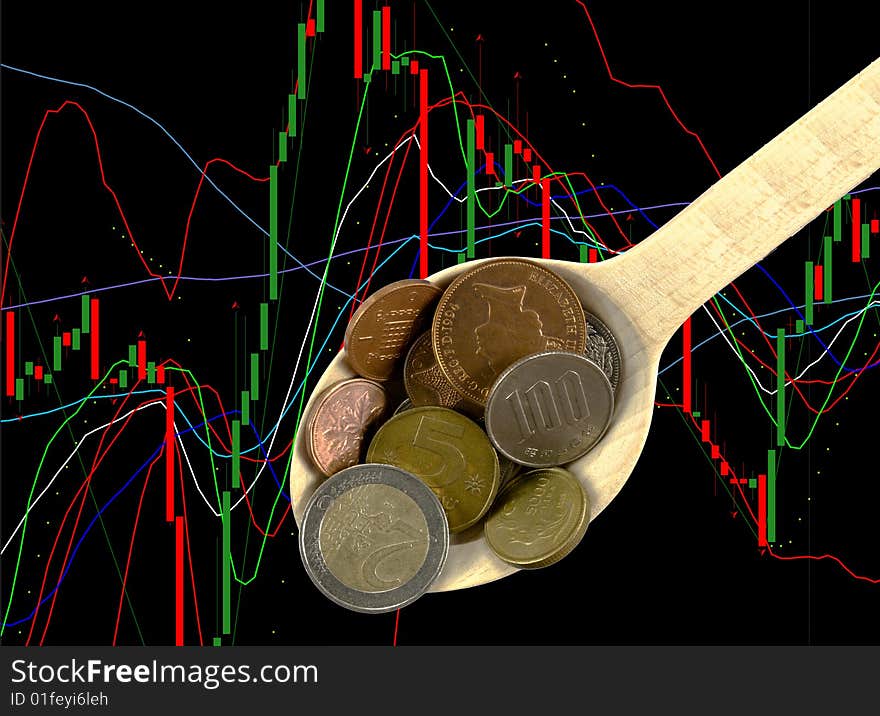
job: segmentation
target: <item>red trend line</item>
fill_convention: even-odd
[[[349,321],[358,305],[363,299],[358,299],[358,288],[361,284],[368,259],[380,212],[391,171],[396,155],[396,150],[388,162],[376,206],[360,270],[357,280],[354,286],[354,298],[350,308]],[[401,163],[405,167],[411,145],[408,141]],[[362,296],[366,296],[369,291],[369,284],[372,277],[372,271],[364,287]],[[381,247],[381,239],[376,248],[377,258]],[[390,214],[390,206],[394,199],[393,193],[389,205],[388,213]],[[402,172],[402,168],[398,174],[398,180]]]
[[[162,456],[161,452],[149,465],[139,499],[133,523],[132,530],[119,598],[115,625],[113,634],[112,645],[116,647],[124,595],[126,591],[127,582],[131,561],[135,537],[137,532],[143,501],[153,468]]]
[[[51,550],[47,559],[40,590],[36,603],[36,607],[31,622],[25,645],[29,647],[37,620],[51,565],[55,550],[62,535],[66,521],[77,500],[82,492],[82,498],[80,502],[80,514],[86,497],[85,488],[88,484],[90,478],[87,478],[76,492],[65,513],[58,530]],[[68,554],[74,538],[79,517],[74,525],[68,548]],[[51,608],[42,636],[44,640],[51,616]],[[62,570],[59,574],[59,581],[63,570],[64,564],[62,564]],[[53,598],[51,607],[54,607],[55,599]]]
[[[76,535],[89,484],[111,449],[138,411],[132,411],[105,447],[104,443],[115,426],[115,420],[123,411],[142,381],[137,381],[131,387],[128,393],[120,402],[107,428],[103,431],[88,473],[72,498],[61,520],[45,565],[41,586],[27,641],[32,638],[53,559],[71,512],[79,500],[80,504],[70,536],[67,548],[58,573],[58,579],[41,638],[42,645],[51,622],[57,597],[60,590],[60,579],[67,567],[70,551]],[[159,454],[150,463],[138,503],[123,579],[114,632],[114,643],[117,638],[120,619],[121,603],[126,588],[134,541],[146,487],[155,464],[165,456],[166,442]],[[184,488],[183,471],[178,470],[182,509],[184,517],[184,534],[196,622],[201,645],[203,640],[189,537],[186,498]],[[251,518],[260,533],[268,537],[275,537],[290,512],[289,504],[272,533],[267,533],[259,528],[251,509]],[[185,373],[181,373],[187,384],[187,389],[175,392],[179,397],[188,392],[197,408],[201,408],[195,387],[190,384]],[[222,413],[226,413],[216,389],[207,384],[198,387],[216,397]],[[290,448],[292,441],[271,460],[279,460]],[[140,403],[140,407],[155,401],[151,399]],[[174,361],[169,360],[162,363],[177,365]],[[252,462],[263,462],[267,460],[248,459]],[[222,444],[219,433],[211,428]],[[229,434],[229,422],[224,419]]]
[[[720,172],[699,135],[685,125],[673,108],[661,86],[654,84],[637,84],[629,83],[618,78],[613,74],[597,29],[586,5],[582,0],[576,0],[583,10],[590,25],[608,75],[612,81],[628,88],[639,89],[654,89],[659,93],[664,103],[674,119],[685,133],[695,138],[719,179],[722,176]]]
[[[89,473],[80,486],[70,503],[62,520],[47,561],[40,592],[28,639],[29,644],[35,624],[52,560],[67,519],[78,498],[81,503],[72,530],[66,551],[60,567],[58,580],[40,642],[42,646],[53,614],[55,603],[60,590],[60,579],[67,567],[70,550],[73,544],[87,493],[85,489],[90,483],[95,473],[117,440],[127,428],[137,411],[129,415],[102,453],[101,451],[104,441],[113,424],[109,425],[103,432]],[[185,540],[191,580],[196,621],[200,643],[203,644],[203,640],[198,603],[195,587],[189,538],[186,499],[183,490],[183,476],[180,472],[181,496]],[[165,445],[162,451],[150,463],[136,514],[123,581],[122,590],[124,594],[130,564],[132,547],[143,500],[143,495],[153,467],[163,456]],[[118,416],[124,408],[128,399],[138,387],[139,381],[131,389],[129,393],[119,406],[114,417]],[[119,610],[113,637],[115,643],[119,622]],[[151,401],[141,402],[141,407]],[[121,611],[121,593],[119,607]]]
[[[835,556],[830,554],[816,555],[793,555],[787,556],[775,554],[768,546],[768,551],[770,555],[779,560],[785,561],[806,560],[816,561],[831,560],[837,563],[848,575],[857,580],[867,582],[871,584],[880,584],[880,578],[873,578],[857,574],[844,564],[842,560]]]
[[[397,645],[398,633],[400,617],[400,607],[396,611],[395,623],[393,641],[393,646],[396,647]]]
[[[193,568],[192,555],[190,545],[188,515],[185,503],[185,496],[182,496],[184,517],[184,529],[187,558],[189,569],[191,587],[193,599],[197,630],[199,635],[199,645],[204,647],[203,635],[200,620],[200,616]],[[182,475],[181,477],[181,485],[182,483]]]
[[[575,0],[582,8],[590,25],[608,75],[612,81],[628,88],[637,88],[654,89],[658,91],[664,103],[675,120],[685,133],[695,138],[719,179],[721,174],[699,135],[687,127],[682,121],[671,105],[662,87],[658,85],[628,83],[614,76],[609,63],[595,24],[585,3],[581,0]],[[836,556],[828,554],[818,556],[810,555],[783,556],[775,554],[768,548],[769,553],[774,557],[781,560],[798,560],[805,559],[817,561],[830,559],[835,562],[851,576],[856,579],[874,584],[880,584],[880,580],[858,575],[851,570]],[[754,514],[740,486],[739,490],[753,519],[756,519]],[[848,392],[856,381],[854,379],[844,392]],[[751,309],[740,294],[748,310],[752,313]],[[793,385],[799,381],[792,381]],[[843,396],[839,396],[835,403]]]
[[[828,553],[821,555],[780,555],[773,552],[769,544],[766,548],[771,556],[782,561],[795,561],[802,560],[821,561],[830,560],[834,562],[845,572],[854,579],[872,584],[880,584],[880,579],[858,574],[849,567],[838,557]],[[736,479],[736,488],[749,517],[760,527],[760,517],[754,513],[748,499],[743,490],[742,484]],[[728,462],[728,468],[731,478],[738,478],[733,466]],[[719,447],[719,457],[715,458],[720,462],[726,462]],[[698,422],[691,414],[691,422],[699,429]]]
[[[0,285],[0,307],[4,303],[11,257],[12,244],[15,237],[25,194],[30,178],[34,160],[41,136],[50,115],[58,114],[67,107],[77,108],[85,118],[93,139],[101,182],[104,188],[112,197],[127,233],[134,245],[136,255],[150,277],[163,279],[161,284],[168,301],[172,299],[180,279],[189,234],[192,215],[209,167],[216,162],[222,163],[251,180],[257,182],[269,182],[269,177],[258,178],[239,168],[228,161],[219,157],[209,160],[202,169],[199,181],[187,219],[181,249],[177,275],[170,291],[165,287],[165,277],[151,270],[134,237],[116,192],[107,182],[99,140],[95,127],[87,111],[77,101],[65,100],[59,107],[46,111],[35,136],[17,206],[7,249],[7,255],[3,271],[2,285]]]
[[[29,644],[36,621],[56,547],[67,519],[76,502],[77,498],[81,495],[79,508],[70,535],[66,551],[61,563],[55,584],[56,588],[51,601],[41,639],[41,645],[45,638],[54,610],[55,603],[60,592],[60,585],[73,546],[82,512],[88,494],[87,490],[96,471],[138,411],[134,411],[126,417],[123,423],[109,442],[106,448],[102,451],[105,439],[114,425],[112,421],[102,433],[92,464],[86,477],[81,484],[65,513],[47,560],[40,591],[37,600],[37,606],[32,620],[27,642]],[[111,420],[116,420],[126,404],[124,400],[119,406]],[[142,405],[152,401],[146,400]],[[135,388],[134,385],[129,396]]]
[[[60,589],[61,579],[67,566],[69,554],[73,544],[87,493],[86,489],[90,484],[95,473],[138,411],[133,411],[127,416],[104,450],[104,443],[109,433],[115,426],[115,420],[121,413],[141,381],[137,381],[131,388],[128,394],[117,408],[110,422],[102,433],[89,471],[71,501],[62,519],[50,552],[47,559],[40,591],[27,640],[29,644],[36,622],[40,605],[55,552],[68,517],[78,498],[80,498],[80,505],[73,526],[67,548],[58,573],[58,578],[41,639],[42,644],[49,626]],[[152,401],[147,400],[142,402],[141,407]],[[151,464],[155,464],[155,459]]]
[[[288,502],[287,506],[280,518],[274,530],[268,532],[269,524],[265,530],[257,523],[256,519],[241,472],[239,472],[239,483],[242,489],[244,499],[250,515],[252,524],[262,537],[270,538],[274,538],[286,519],[291,510],[292,503]]]
[[[825,407],[824,412],[828,412],[840,402],[852,388],[855,383],[873,362],[880,349],[880,342],[874,348],[871,355],[867,357],[861,369],[854,373],[850,373],[834,381],[795,379],[786,373],[794,390],[808,410],[817,415],[820,411],[811,404],[800,388],[800,384],[812,384],[831,385],[845,381],[851,381],[837,398],[831,403]],[[768,363],[760,359],[751,348],[738,338],[734,336],[735,341],[750,353],[757,362],[769,370],[772,375],[776,376],[776,351],[772,342],[768,339],[766,330],[762,325],[745,297],[733,282],[731,287],[743,303],[746,310],[759,331],[759,335],[763,340],[772,356],[774,362]],[[723,320],[722,316],[715,304],[710,304],[713,310]]]
[[[364,296],[368,293],[370,284],[375,273],[378,262],[379,254],[385,238],[391,214],[391,210],[397,195],[403,173],[412,143],[408,143],[392,190],[388,208],[385,214],[384,222],[381,231],[374,256],[373,261],[364,291]],[[365,254],[364,261],[368,258]],[[378,215],[378,206],[377,208],[377,217]]]

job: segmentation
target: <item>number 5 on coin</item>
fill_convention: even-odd
[[[423,416],[420,420],[412,441],[413,446],[420,448],[437,456],[442,460],[442,464],[433,472],[423,472],[420,476],[428,482],[432,487],[441,488],[450,484],[463,474],[466,468],[466,462],[463,454],[456,444],[443,438],[452,438],[458,441],[463,437],[464,427],[460,425],[456,425],[434,418]]]

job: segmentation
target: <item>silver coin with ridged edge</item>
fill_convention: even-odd
[[[448,554],[449,531],[445,513],[433,491],[421,480],[405,470],[390,465],[362,464],[342,470],[321,484],[310,498],[303,515],[299,537],[300,552],[307,574],[323,594],[339,605],[358,612],[381,613],[395,610],[411,603],[427,591],[439,575]]]
[[[598,317],[584,310],[587,329],[587,343],[585,353],[586,357],[598,365],[608,378],[616,395],[620,379],[622,360],[619,348],[612,332]]]
[[[486,406],[485,421],[487,434],[498,451],[513,461],[532,467],[549,467],[568,463],[580,457],[593,448],[608,428],[614,408],[614,393],[608,378],[600,367],[579,353],[553,351],[536,353],[521,359],[500,374],[490,390]]]

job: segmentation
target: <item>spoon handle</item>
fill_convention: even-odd
[[[721,289],[746,271],[880,166],[880,63],[878,59],[721,179],[647,239],[619,257],[599,265],[588,276],[617,299],[647,338],[662,346],[686,318]]]

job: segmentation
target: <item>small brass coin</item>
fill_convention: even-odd
[[[486,404],[490,388],[500,374],[515,361],[530,354],[550,350],[563,350],[582,354],[586,347],[586,324],[583,310],[576,294],[561,277],[544,267],[526,260],[506,258],[484,263],[464,273],[454,280],[442,295],[433,319],[432,336],[434,352],[441,370],[458,393],[482,406]]]
[[[447,557],[449,541],[448,525],[443,511],[435,495],[420,479],[396,467],[388,465],[362,464],[340,471],[321,484],[311,497],[304,511],[299,538],[300,553],[308,575],[322,593],[337,604],[358,612],[379,613],[401,608],[424,594],[439,575]]]
[[[373,381],[361,378],[353,378],[338,382],[326,389],[316,400],[306,423],[308,452],[313,462],[324,475],[328,476],[360,462],[364,452],[365,439],[388,410],[388,398],[383,386]]]
[[[574,549],[584,536],[590,518],[590,502],[581,484],[571,473],[561,468],[544,468],[524,473],[513,479],[499,496],[484,524],[484,533],[489,546],[502,560],[520,567],[534,569],[548,566],[560,560]]]
[[[402,365],[404,357],[411,341],[430,321],[433,308],[441,293],[440,289],[427,281],[414,279],[407,279],[389,284],[368,297],[355,312],[347,327],[345,336],[346,358],[350,366],[358,375],[375,380],[389,380]]]
[[[378,429],[366,453],[368,462],[395,465],[421,478],[437,495],[448,519],[450,532],[455,533],[466,529],[476,523],[491,506],[500,486],[500,470],[497,456],[487,436],[474,421],[448,408],[434,407],[416,407],[394,416]]]

